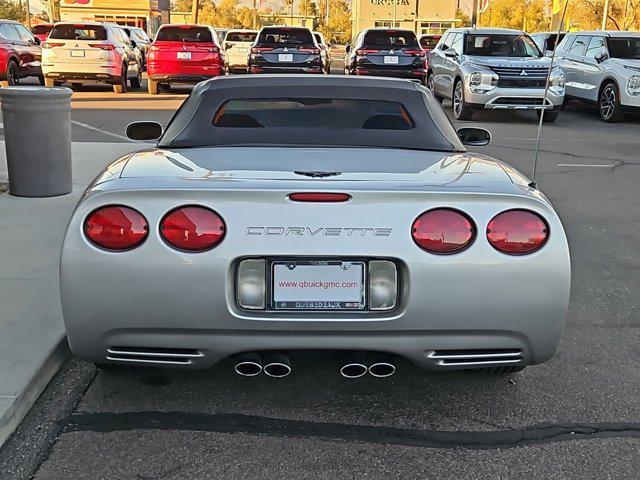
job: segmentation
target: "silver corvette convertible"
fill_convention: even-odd
[[[484,129],[466,128],[456,132],[438,102],[425,87],[398,79],[292,76],[222,77],[198,85],[165,129],[149,121],[129,125],[127,134],[134,139],[159,139],[156,147],[125,156],[108,166],[86,190],[70,221],[61,257],[61,294],[68,339],[75,355],[99,364],[206,368],[230,356],[238,374],[285,376],[295,367],[295,358],[312,351],[338,356],[343,376],[392,375],[399,357],[431,370],[473,369],[506,373],[549,360],[556,350],[566,314],[570,284],[569,252],[563,227],[549,200],[529,180],[508,164],[483,155],[468,153],[464,145],[486,145],[490,136]]]

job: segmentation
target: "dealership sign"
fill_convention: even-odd
[[[62,3],[66,6],[90,7],[92,6],[92,0],[62,0],[64,1]]]
[[[393,5],[394,1],[392,0],[369,0],[370,4],[373,5],[378,5],[382,6],[389,5]],[[410,1],[408,0],[396,0],[395,2],[397,5],[408,6],[410,5]]]

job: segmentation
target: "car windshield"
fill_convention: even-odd
[[[279,45],[313,45],[314,41],[311,33],[308,29],[296,28],[265,28],[260,33],[258,40],[258,44]]]
[[[257,32],[229,32],[225,38],[225,42],[254,42],[257,35]]]
[[[52,27],[51,25],[37,25],[33,27],[32,32],[32,33],[37,34],[45,34],[51,31]]]
[[[56,24],[53,28],[49,37],[50,39],[73,40],[91,40],[102,41],[107,40],[107,33],[104,27],[97,25],[90,25]]]
[[[212,34],[208,28],[192,26],[173,26],[169,27],[162,27],[158,32],[156,40],[161,41],[188,42],[205,42],[209,43],[213,42]]]
[[[640,60],[640,38],[608,38],[608,46],[610,57],[614,58],[627,59]]]
[[[489,35],[471,34],[467,36],[465,46],[465,54],[473,56],[521,57],[538,57],[543,56],[533,40],[529,37],[525,35]]]
[[[212,119],[212,124],[216,127],[255,128],[325,128],[345,130],[358,129],[410,130],[414,127],[414,123],[406,109],[401,103],[389,101],[369,99],[306,98],[266,99],[247,99],[229,100],[220,107]]]
[[[418,47],[418,43],[416,35],[410,31],[386,30],[370,30],[364,35],[363,46],[370,47],[375,47],[382,48],[386,47],[391,48],[414,47]]]

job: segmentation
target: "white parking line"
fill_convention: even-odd
[[[562,167],[583,167],[602,168],[612,168],[616,166],[615,164],[572,164],[558,163],[557,166]]]
[[[80,122],[71,119],[71,123],[78,126],[94,131],[126,141],[132,143],[137,143],[137,142],[125,136],[114,133],[95,127],[91,125]]]

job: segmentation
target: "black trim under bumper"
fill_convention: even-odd
[[[194,75],[182,74],[178,75],[168,74],[160,74],[156,75],[150,75],[149,78],[154,81],[160,83],[179,83],[194,84],[211,79],[211,78],[215,78],[219,75],[212,75],[208,76],[202,75]]]
[[[75,80],[92,81],[110,84],[117,84],[121,82],[121,77],[105,73],[106,74],[94,73],[63,73],[58,72],[46,74],[46,78],[50,78],[58,81],[67,82],[71,82]]]

